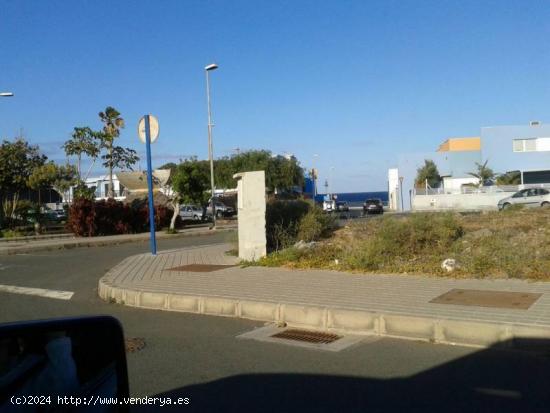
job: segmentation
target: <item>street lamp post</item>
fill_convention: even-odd
[[[333,170],[335,169],[334,167],[330,167],[329,170],[329,188],[328,188],[332,199],[333,184],[332,180],[333,176]]]
[[[209,72],[217,69],[219,67],[215,64],[210,64],[205,67],[206,81],[207,107],[208,105],[208,134],[209,156],[210,169],[211,181],[211,205],[213,225],[214,229],[216,226],[216,222],[215,199],[214,201],[215,193],[214,175],[213,154],[212,129],[213,126],[211,113],[210,94],[209,76]]]

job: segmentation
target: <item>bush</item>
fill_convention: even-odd
[[[149,228],[149,218],[148,205],[144,203],[138,203],[131,205],[127,205],[113,199],[94,201],[85,198],[81,198],[74,201],[69,210],[69,216],[67,224],[67,229],[79,236],[89,236],[124,234],[146,232]],[[170,224],[171,211],[164,206],[160,205],[155,207],[155,223],[157,230]]]
[[[321,209],[308,202],[300,200],[293,200],[287,201],[277,200],[273,200],[267,203],[266,216],[266,226],[267,246],[269,251],[277,251],[289,247],[299,240],[303,240],[308,242],[317,240],[330,234],[335,227],[335,221],[334,217],[324,213]]]
[[[288,201],[272,200],[267,203],[266,208],[266,227],[267,249],[270,251],[275,251],[286,248],[295,242],[297,233],[298,224],[302,217],[307,214],[311,206],[308,202],[302,201]]]
[[[10,238],[26,236],[24,235],[26,234],[17,230],[5,229],[7,230],[0,230],[0,238]]]
[[[322,209],[318,207],[312,207],[302,218],[299,223],[298,228],[297,239],[307,242],[316,241],[329,235],[336,227],[336,222],[334,216],[324,213]]]

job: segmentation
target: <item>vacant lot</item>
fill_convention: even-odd
[[[382,219],[356,223],[338,230],[330,237],[306,249],[289,248],[270,255],[261,261],[259,265],[301,268],[321,268],[359,272],[426,274],[460,277],[484,277],[515,278],[539,280],[550,279],[550,209],[513,209],[508,211],[473,214],[443,213],[418,213],[403,217],[386,216]],[[440,264],[448,258],[456,259],[457,267],[452,273],[442,269]]]

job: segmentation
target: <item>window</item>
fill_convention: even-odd
[[[520,198],[526,196],[527,196],[528,189],[525,189],[518,192],[511,197],[516,198]]]
[[[537,143],[536,139],[525,139],[524,142],[524,151],[535,151],[537,150],[536,143]]]
[[[548,195],[550,192],[548,190],[544,189],[539,189],[539,195]]]
[[[535,151],[539,152],[550,151],[550,137],[537,137],[539,138],[517,139],[513,139],[513,152],[531,152]]]

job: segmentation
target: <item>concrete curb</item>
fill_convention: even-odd
[[[57,250],[78,248],[85,247],[97,247],[111,245],[116,245],[137,242],[143,242],[148,241],[149,235],[147,234],[141,237],[117,238],[114,235],[113,238],[103,238],[99,239],[89,238],[74,238],[64,241],[60,240],[58,243],[47,245],[30,245],[16,246],[5,248],[0,248],[0,256],[46,251],[53,251]],[[215,230],[204,229],[198,230],[191,230],[187,232],[182,232],[175,234],[165,234],[163,233],[157,234],[157,239],[170,239],[194,236],[203,235],[211,235],[222,232],[228,232],[236,230],[236,227],[228,227],[226,228],[218,228]]]
[[[550,328],[542,326],[502,323],[495,323],[427,317],[412,316],[404,314],[385,314],[364,310],[339,308],[280,302],[252,301],[232,297],[210,296],[194,296],[136,290],[116,287],[103,278],[99,280],[98,292],[100,297],[106,301],[139,308],[241,318],[266,322],[285,323],[291,327],[306,328],[332,332],[382,336],[417,340],[436,343],[477,347],[499,347],[542,352],[548,352],[548,340],[550,340]]]

